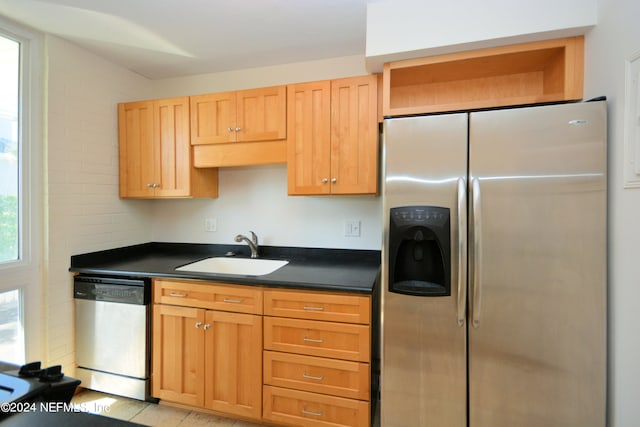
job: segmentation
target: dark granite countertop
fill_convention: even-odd
[[[274,287],[341,291],[348,292],[371,293],[377,280],[380,267],[380,251],[266,246],[260,246],[260,258],[289,260],[288,264],[272,273],[260,276],[216,274],[201,273],[174,270],[178,267],[213,256],[223,256],[232,251],[236,257],[249,257],[249,249],[247,245],[199,244],[151,242],[142,244],[72,256],[70,271],[88,274],[145,277],[155,277],[197,279],[236,284],[255,285]]]

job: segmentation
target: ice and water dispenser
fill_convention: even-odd
[[[391,208],[390,213],[389,242],[389,292],[420,296],[447,296],[451,294],[450,208],[431,206],[405,206]]]

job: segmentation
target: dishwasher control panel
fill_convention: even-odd
[[[147,279],[131,279],[84,276],[76,276],[74,279],[74,298],[88,300],[142,305],[146,305],[150,303],[150,281]]]

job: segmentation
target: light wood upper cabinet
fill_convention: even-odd
[[[383,78],[383,112],[385,116],[398,116],[541,103],[582,99],[583,93],[584,67],[584,37],[580,36],[567,38],[541,41],[482,49],[387,63],[384,67]]]
[[[286,86],[276,86],[240,91],[191,96],[191,141],[192,145],[215,144],[234,142],[249,142],[282,140],[286,138]]]
[[[236,123],[236,92],[225,92],[223,93],[218,93],[194,96],[190,97],[191,113],[190,123],[191,129],[191,144],[195,145],[223,143],[232,142],[236,140],[236,135],[235,131]]]
[[[377,87],[377,76],[370,75],[361,77],[333,80],[331,84],[332,95],[331,100],[331,194],[377,194],[378,174],[378,154]]]
[[[194,169],[189,134],[189,97],[175,98],[125,103],[118,104],[119,132],[120,189],[120,197],[127,198],[215,197],[218,193],[218,176],[217,169]]]
[[[288,187],[290,195],[357,194],[377,194],[378,168],[377,76],[367,76],[289,85],[288,90]]]
[[[289,85],[288,90],[288,190],[290,195],[319,194],[329,194],[331,187],[328,181],[331,171],[331,84],[329,80]]]

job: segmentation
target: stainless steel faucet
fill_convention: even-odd
[[[258,238],[256,234],[252,231],[250,231],[251,235],[251,239],[241,234],[239,234],[235,237],[235,241],[238,242],[244,241],[245,242],[249,245],[251,252],[251,258],[257,258],[258,256],[258,251],[259,247],[258,242]]]

